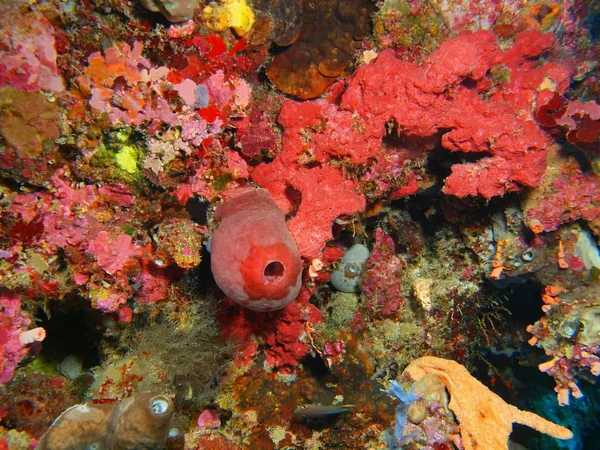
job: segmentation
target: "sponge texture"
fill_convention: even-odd
[[[227,296],[242,306],[257,311],[274,311],[282,308],[296,298],[301,287],[302,262],[297,247],[286,226],[284,214],[276,204],[269,193],[265,189],[244,188],[233,192],[233,196],[218,206],[214,216],[220,222],[212,237],[211,246],[211,268],[216,283]]]

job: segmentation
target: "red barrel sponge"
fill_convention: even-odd
[[[220,222],[212,237],[211,246],[211,268],[216,283],[227,296],[242,306],[252,310],[265,312],[281,309],[297,297],[301,287],[302,261],[297,247],[286,226],[285,215],[272,198],[268,191],[263,189],[244,188],[234,191],[232,196],[216,208],[215,218]]]

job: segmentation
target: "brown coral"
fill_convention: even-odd
[[[200,3],[200,0],[141,0],[142,5],[147,9],[154,12],[159,12],[164,15],[165,18],[171,22],[183,22],[193,17],[194,11]]]
[[[288,46],[295,42],[299,37],[302,20],[302,0],[255,0],[253,4],[256,10],[257,22],[250,37],[250,41],[254,45],[264,44],[269,39],[279,46]]]
[[[24,179],[33,184],[42,184],[55,169],[54,163],[59,163],[60,155],[55,141],[60,135],[59,123],[60,108],[54,100],[53,96],[38,92],[22,92],[9,86],[0,90],[0,156],[0,168],[7,170],[17,178]]]
[[[456,416],[460,424],[460,433],[465,450],[494,450],[508,449],[508,439],[512,431],[512,423],[522,424],[559,439],[569,439],[573,437],[572,432],[566,428],[548,421],[533,413],[521,410],[507,403],[471,375],[465,367],[454,361],[430,356],[426,356],[413,361],[409,365],[405,370],[404,374],[417,381],[429,374],[435,374],[442,379],[451,396],[449,406]]]
[[[274,57],[267,71],[268,78],[284,93],[305,99],[318,97],[332,84],[351,62],[353,51],[357,42],[370,32],[370,16],[374,6],[367,0],[330,0],[319,2],[305,0],[303,4],[303,14],[300,35],[295,43]]]
[[[170,398],[163,395],[147,392],[127,398],[120,403],[98,403],[92,402],[71,407],[59,416],[41,440],[38,449],[43,450],[74,450],[84,448],[91,448],[119,450],[131,450],[142,447],[149,450],[164,448],[174,411],[173,403]]]

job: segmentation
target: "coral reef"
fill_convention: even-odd
[[[598,300],[598,286],[595,282],[592,286],[584,286],[568,290],[554,286],[549,286],[545,289],[543,310],[545,314],[540,320],[526,329],[534,335],[528,343],[541,347],[551,359],[540,364],[539,369],[553,377],[557,385],[555,389],[559,404],[568,405],[570,394],[577,398],[582,397],[582,393],[576,382],[580,374],[589,374],[598,377],[600,373],[600,347],[598,340],[598,319],[600,315],[600,304]]]
[[[451,174],[444,180],[444,192],[460,197],[481,195],[488,198],[519,190],[519,186],[534,186],[539,182],[545,167],[546,149],[551,142],[527,114],[517,114],[517,110],[531,110],[537,89],[545,79],[551,79],[559,91],[566,90],[569,72],[565,66],[548,64],[535,68],[528,66],[530,60],[552,47],[552,36],[528,32],[520,33],[510,51],[502,53],[492,32],[461,33],[457,38],[443,42],[423,66],[400,61],[391,50],[384,51],[371,63],[356,71],[342,97],[340,109],[329,107],[321,113],[327,119],[322,131],[313,134],[308,147],[317,160],[349,157],[356,163],[375,157],[386,131],[386,124],[407,137],[432,137],[441,132],[441,146],[450,151],[485,155],[473,163],[452,165]],[[511,80],[483,101],[479,91],[490,81],[484,77],[491,67],[505,64],[511,71]],[[511,87],[517,83],[520,87],[518,95],[510,94]],[[467,112],[470,120],[466,122],[461,120]],[[443,95],[451,87],[452,95]],[[316,103],[309,108],[319,108]],[[307,104],[302,107],[310,111]]]
[[[0,399],[6,410],[3,423],[12,428],[21,430],[38,439],[43,435],[52,422],[62,411],[75,403],[76,398],[70,387],[68,380],[64,377],[49,375],[41,373],[36,373],[16,379],[0,392]],[[58,391],[61,395],[57,396]]]
[[[395,0],[385,0],[374,16],[374,36],[380,50],[387,48],[395,48],[406,49],[412,54],[418,55],[431,53],[439,43],[441,39],[449,37],[450,33],[443,17],[436,7],[435,2],[429,1],[416,1],[406,2]]]
[[[97,1],[5,0],[0,11],[0,448],[31,449],[46,432],[41,448],[57,448],[61,433],[73,431],[71,447],[201,449],[285,449],[394,448],[444,450],[455,448],[591,448],[596,444],[598,397],[593,388],[600,374],[599,297],[600,250],[599,129],[600,79],[598,72],[600,6],[597,0],[542,1],[334,0]],[[159,392],[166,420],[155,435],[136,426],[152,415],[145,392]],[[513,421],[529,424],[563,438],[574,436],[563,443],[521,426],[512,430]],[[551,419],[557,426],[514,408],[509,403]],[[129,413],[138,400],[146,403],[139,415]],[[133,420],[117,431],[117,415]]]
[[[598,175],[590,171],[583,171],[573,157],[561,158],[558,149],[553,149],[548,156],[555,162],[550,170],[546,171],[539,185],[524,197],[522,204],[529,227],[539,226],[540,231],[554,231],[562,225],[583,219],[597,234],[600,230],[600,209],[598,205],[600,201],[597,188],[598,182]]]

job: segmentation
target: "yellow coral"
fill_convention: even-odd
[[[508,439],[512,431],[512,424],[517,422],[559,439],[569,439],[573,437],[572,432],[566,428],[548,421],[533,413],[521,410],[507,403],[501,398],[491,391],[468,372],[465,367],[454,361],[429,356],[412,361],[405,370],[404,374],[408,374],[413,380],[417,381],[429,374],[435,374],[442,379],[451,396],[449,406],[455,415],[460,425],[460,433],[464,450],[508,450]]]
[[[255,21],[255,17],[254,13],[245,0],[221,0],[221,4],[212,3],[203,9],[203,19],[207,28],[213,31],[220,32],[231,27],[238,36],[244,36],[250,32]]]

